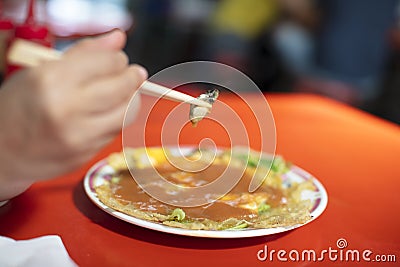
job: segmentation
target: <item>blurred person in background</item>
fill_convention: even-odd
[[[200,52],[200,58],[224,63],[236,68],[243,72],[253,79],[262,90],[266,90],[276,79],[280,71],[276,55],[272,49],[268,34],[274,26],[280,14],[280,8],[277,0],[250,0],[246,1],[238,0],[221,0],[216,2],[215,10],[210,14],[208,23],[206,27],[207,30],[201,43]]]
[[[277,0],[250,0],[246,1],[238,0],[220,0],[210,21],[210,37],[207,41],[208,45],[208,54],[217,61],[222,62],[237,68],[242,69],[251,64],[250,59],[253,42],[269,28],[273,25],[279,13]]]
[[[384,72],[389,52],[387,33],[395,23],[395,10],[398,0],[377,1],[373,0],[251,0],[247,1],[233,0],[220,0],[210,21],[210,33],[205,43],[208,58],[231,65],[249,74],[263,87],[261,75],[271,77],[281,64],[290,75],[286,75],[283,79],[293,77],[295,90],[319,93],[355,105],[361,105],[379,96],[382,77]],[[260,45],[260,40],[268,52],[263,54],[257,54],[253,51]],[[261,56],[267,56],[262,65],[258,64]]]
[[[290,20],[284,21],[276,27],[273,37],[274,44],[289,70],[302,80],[297,85],[298,90],[302,90],[324,94],[331,97],[357,106],[361,106],[377,98],[381,92],[382,80],[390,51],[388,34],[390,29],[394,27],[396,22],[395,11],[398,1],[394,0],[379,1],[371,0],[332,0],[310,1],[304,0],[298,2],[307,2],[303,6],[315,12],[307,12],[316,14],[314,21],[318,21],[312,27],[300,22],[294,17]],[[296,13],[296,9],[292,9],[292,14]]]

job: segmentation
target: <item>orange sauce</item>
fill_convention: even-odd
[[[257,215],[257,210],[240,207],[239,205],[246,204],[249,195],[262,197],[269,206],[275,207],[284,203],[284,195],[281,190],[265,185],[262,186],[252,194],[248,193],[248,187],[251,176],[245,172],[241,179],[236,185],[228,194],[228,200],[224,198],[219,199],[209,204],[197,207],[184,207],[183,209],[188,219],[210,219],[216,221],[222,221],[234,217],[238,219],[249,219]],[[137,208],[143,211],[154,212],[167,215],[171,213],[176,207],[162,202],[150,196],[137,184],[128,171],[120,172],[121,179],[113,188],[113,196],[122,203],[128,203],[132,204]],[[195,184],[203,184],[211,182],[219,177],[226,168],[226,165],[218,164],[213,164],[204,170],[195,173],[187,172],[183,172],[176,168],[168,164],[162,164],[155,169],[167,180],[177,184],[184,185],[189,187]],[[238,168],[236,171],[242,173]]]

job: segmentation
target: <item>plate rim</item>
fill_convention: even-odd
[[[90,182],[93,177],[100,170],[105,167],[109,167],[106,157],[93,165],[87,172],[83,180],[84,191],[90,200],[99,208],[114,217],[137,226],[166,233],[192,237],[215,238],[241,238],[265,236],[272,235],[288,231],[307,225],[319,217],[326,209],[328,202],[328,195],[326,189],[318,179],[308,172],[296,165],[291,166],[290,171],[306,180],[313,179],[313,183],[316,187],[318,192],[321,194],[311,213],[312,218],[308,221],[302,224],[298,224],[291,226],[260,229],[246,229],[230,231],[231,230],[198,230],[178,228],[169,226],[154,222],[148,221],[134,217],[111,208],[100,201],[96,194],[92,189]]]

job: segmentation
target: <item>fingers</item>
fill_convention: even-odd
[[[125,46],[126,40],[126,34],[120,30],[116,29],[107,33],[100,35],[96,37],[86,38],[79,42],[65,53],[69,53],[75,49],[96,50],[121,50]]]
[[[104,76],[112,75],[120,72],[124,70],[128,67],[128,58],[124,52],[120,51],[113,51],[105,50],[100,52],[96,51],[84,50],[80,50],[66,56],[62,67],[68,71],[68,76],[75,80],[74,81],[78,83],[82,83],[100,78]]]
[[[128,56],[121,50],[125,44],[126,36],[121,30],[115,30],[106,34],[93,38],[88,38],[79,42],[64,53],[63,60],[63,68],[69,72],[68,75],[73,78],[78,82],[82,82],[106,75],[117,73],[125,69],[128,65]]]
[[[125,46],[126,40],[126,34],[120,30],[116,29],[107,33],[94,38],[93,37],[93,42],[97,48],[104,49],[120,50]]]
[[[128,86],[122,82],[119,91],[113,91],[108,87],[109,81],[105,81],[102,88],[98,88],[94,93],[97,97],[94,106],[91,107],[90,112],[90,118],[88,126],[92,127],[97,130],[95,132],[104,138],[108,139],[113,137],[121,131],[128,105],[134,105],[134,107],[129,109],[129,114],[127,116],[128,123],[131,123],[138,113],[140,106],[140,96],[136,96],[131,103],[132,97],[135,92],[143,82],[147,76],[147,72],[141,66],[133,65],[123,74],[127,77],[119,77],[121,80],[126,79]],[[88,89],[87,91],[95,89],[95,88]],[[125,97],[120,97],[124,95],[125,93]]]
[[[117,75],[105,77],[96,81],[87,86],[82,93],[83,94],[83,99],[90,99],[91,106],[86,106],[89,113],[100,113],[107,112],[111,109],[114,108],[122,103],[128,102],[135,92],[147,78],[147,73],[145,69],[138,65],[133,65]]]
[[[81,143],[77,147],[81,149],[97,150],[112,140],[121,132],[123,125],[126,110],[130,101],[128,100],[106,113],[101,114],[101,116],[95,115],[86,118],[84,122],[84,128],[93,130],[80,132],[78,136],[79,140],[90,140],[90,146],[87,145],[87,143]],[[138,109],[140,105],[140,101],[134,101],[138,105]]]
[[[90,122],[93,126],[98,132],[97,134],[101,135],[99,139],[107,138],[106,139],[115,137],[122,129],[125,115],[127,108],[129,104],[129,100],[128,100],[111,110],[107,113],[105,113],[100,116],[93,116]]]
[[[131,66],[135,71],[137,71],[138,74],[140,79],[143,80],[139,83],[142,84],[148,77],[148,73],[146,69],[142,66],[137,64],[135,64]]]

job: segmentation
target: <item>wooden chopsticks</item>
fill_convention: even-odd
[[[58,51],[54,49],[42,46],[39,44],[21,39],[16,39],[12,44],[8,52],[7,57],[8,61],[13,64],[28,67],[33,67],[39,65],[44,60],[60,60],[62,57],[62,52]],[[149,95],[163,98],[175,101],[187,103],[208,108],[211,108],[211,104],[181,92],[173,90],[169,88],[149,81],[146,81],[141,85],[140,92]]]

